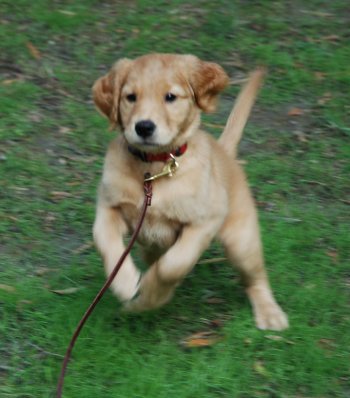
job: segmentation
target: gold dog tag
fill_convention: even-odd
[[[148,182],[153,181],[160,178],[164,176],[172,177],[174,173],[175,173],[179,166],[179,165],[175,158],[172,154],[170,154],[170,158],[166,163],[160,173],[156,174],[145,179],[144,181]]]

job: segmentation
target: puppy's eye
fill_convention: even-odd
[[[130,102],[136,102],[137,98],[136,94],[132,93],[130,95],[129,93],[126,97],[127,101]]]
[[[176,95],[169,92],[169,94],[168,92],[165,96],[165,101],[170,103],[175,101],[177,97]]]

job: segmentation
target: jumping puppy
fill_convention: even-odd
[[[235,159],[235,151],[262,80],[263,72],[258,70],[252,74],[247,84],[240,94],[223,133],[218,141],[199,129],[201,111],[209,112],[214,110],[218,93],[228,84],[228,77],[219,65],[203,61],[191,55],[151,54],[132,60],[123,58],[115,64],[108,74],[98,79],[93,87],[94,101],[98,108],[109,120],[113,128],[118,127],[122,133],[111,143],[106,156],[102,180],[99,191],[96,218],[94,226],[94,240],[103,257],[107,275],[111,272],[124,249],[123,237],[136,226],[143,200],[143,181],[145,173],[158,174],[171,155],[176,157],[179,167],[173,177],[163,177],[153,182],[153,200],[140,233],[139,240],[149,267],[146,273],[142,276],[129,255],[111,286],[113,291],[129,310],[145,310],[161,306],[170,300],[176,287],[195,265],[202,252],[207,248],[214,237],[218,235],[230,259],[241,273],[254,313],[257,327],[261,329],[281,330],[289,326],[287,317],[276,302],[272,294],[264,266],[256,210],[242,169]]]

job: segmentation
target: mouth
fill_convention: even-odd
[[[157,137],[155,136],[144,138],[129,136],[130,135],[124,133],[124,137],[128,145],[144,152],[155,153],[163,152],[167,150],[171,145],[170,143],[164,143],[158,142]]]
[[[145,141],[141,143],[142,146],[151,147],[159,147],[159,144]]]
[[[164,147],[157,143],[145,140],[140,142],[139,141],[135,142],[135,141],[130,142],[127,138],[125,138],[128,145],[128,146],[144,152],[155,153],[163,151]]]
[[[123,134],[125,139],[129,146],[133,147],[144,152],[151,153],[157,153],[164,152],[169,150],[173,147],[173,143],[169,136],[173,136],[167,132],[154,131],[151,135],[143,134],[143,130],[138,132],[133,129],[126,129]]]

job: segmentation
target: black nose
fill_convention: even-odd
[[[135,126],[135,130],[137,134],[138,135],[143,138],[145,138],[149,137],[154,133],[156,126],[151,120],[142,120],[138,122],[137,122]]]

